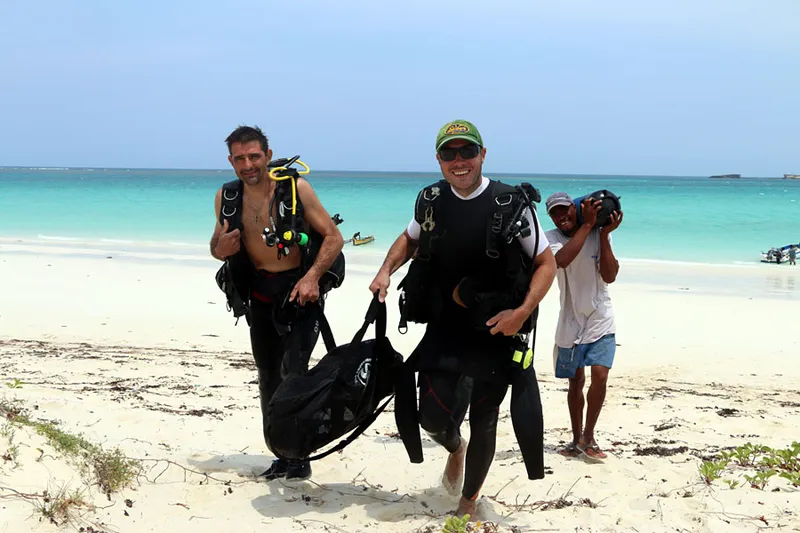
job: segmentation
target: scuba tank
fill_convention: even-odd
[[[614,211],[621,212],[621,207],[620,198],[612,192],[604,189],[573,199],[577,212],[577,224],[582,226],[583,222],[581,207],[582,202],[588,198],[601,201],[601,207],[598,212],[595,227],[602,227],[606,225],[610,222],[611,215]]]

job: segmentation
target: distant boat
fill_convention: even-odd
[[[344,241],[345,243],[352,242],[353,245],[356,246],[367,244],[374,241],[375,239],[374,235],[362,237],[359,231],[351,238]]]
[[[726,174],[724,175],[713,175],[709,177],[712,179],[739,179],[742,177],[741,174]]]
[[[800,174],[784,174],[784,179],[800,179]]]
[[[374,241],[375,239],[374,235],[370,235],[363,238],[353,240],[353,245],[357,246],[367,244]]]
[[[761,262],[768,263],[778,263],[778,257],[780,257],[780,262],[789,262],[789,256],[790,248],[794,247],[796,248],[800,248],[800,243],[795,244],[788,244],[778,248],[773,248],[766,252],[761,252]]]

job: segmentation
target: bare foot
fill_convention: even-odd
[[[442,478],[442,484],[449,494],[454,496],[460,494],[463,485],[465,456],[467,447],[467,441],[462,438],[458,449],[449,455]]]
[[[469,522],[475,522],[483,519],[478,515],[479,513],[477,501],[467,499],[462,496],[460,499],[458,507],[456,514],[458,517],[462,517],[466,514],[470,514]]]

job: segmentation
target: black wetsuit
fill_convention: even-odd
[[[499,408],[514,377],[512,359],[514,345],[512,339],[501,334],[491,335],[486,327],[476,328],[477,321],[470,311],[456,304],[452,296],[453,290],[464,277],[480,279],[483,285],[502,291],[507,284],[506,261],[488,259],[486,252],[486,225],[494,210],[491,185],[475,199],[463,200],[455,197],[449,187],[444,188],[436,206],[436,225],[442,236],[434,241],[430,267],[440,291],[443,306],[440,316],[428,324],[425,334],[414,352],[418,359],[419,413],[420,426],[438,443],[452,453],[459,447],[461,440],[459,428],[469,406],[471,435],[466,456],[464,484],[462,494],[466,499],[475,499],[487,475],[494,456]],[[509,253],[522,253],[518,248]]]
[[[469,405],[471,437],[468,446],[465,465],[465,473],[462,494],[466,499],[475,499],[487,475],[495,453],[497,424],[500,406],[506,394],[508,386],[478,381],[450,372],[429,371],[419,373],[420,398],[419,403],[420,425],[433,439],[452,453],[457,450],[461,442],[460,427]]]
[[[300,278],[299,270],[295,269],[286,272],[272,273],[261,270],[256,272],[251,293],[251,313],[250,334],[253,356],[258,370],[259,392],[265,442],[269,443],[266,432],[267,424],[267,405],[282,381],[291,375],[298,375],[307,371],[310,358],[319,336],[319,315],[324,306],[323,299],[301,306],[286,302],[294,283]]]

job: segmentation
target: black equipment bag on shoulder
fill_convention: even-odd
[[[267,445],[278,458],[317,460],[342,449],[363,433],[377,418],[394,396],[395,376],[403,363],[403,356],[395,351],[386,335],[387,316],[385,303],[379,302],[376,293],[366,314],[364,323],[348,345],[335,346],[324,313],[320,317],[320,329],[329,352],[314,367],[304,374],[287,378],[280,384],[267,408]],[[351,431],[351,435],[330,449],[312,457],[311,454]],[[376,339],[363,340],[367,328],[375,321]],[[381,400],[388,397],[380,406]]]

